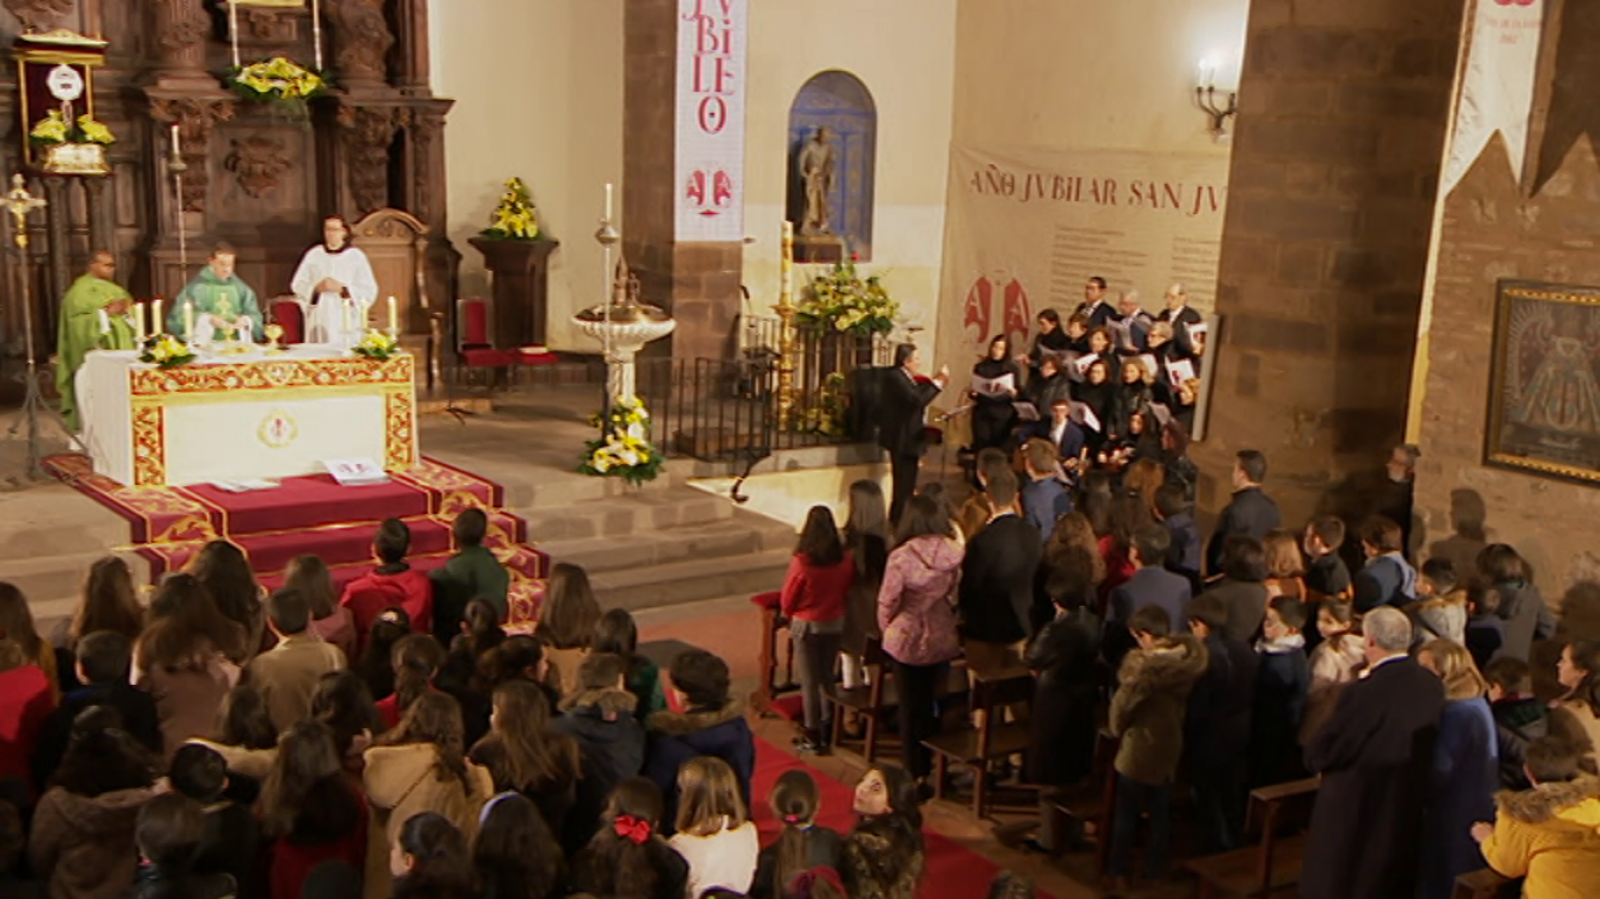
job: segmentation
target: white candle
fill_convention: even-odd
[[[180,129],[178,124],[174,123],[171,127],[171,142],[172,154],[175,158],[181,156],[181,148]]]
[[[613,216],[613,183],[607,182],[605,186],[605,221],[610,222]]]
[[[184,336],[186,342],[192,342],[194,333],[194,314],[192,301],[186,300],[184,306]]]
[[[166,330],[165,321],[162,315],[162,299],[158,297],[153,300],[152,327],[152,333],[157,335],[165,333]]]
[[[145,340],[144,304],[136,302],[132,304],[131,309],[135,334],[135,344],[136,348],[141,348]]]
[[[342,300],[342,329],[347,335],[354,330],[352,311],[348,300]]]
[[[314,49],[315,68],[320,74],[324,64],[322,42],[322,32],[320,20],[320,0],[312,0],[312,22]]]
[[[238,37],[238,16],[236,0],[228,0],[230,35],[232,55],[232,62],[235,69],[242,68]]]
[[[387,300],[388,306],[388,328],[392,335],[398,332],[396,296],[390,295]]]
[[[793,223],[785,219],[782,224],[781,273],[781,297],[791,296],[792,291],[793,267]]]

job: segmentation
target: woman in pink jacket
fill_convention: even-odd
[[[910,500],[900,522],[896,548],[890,553],[878,601],[878,622],[882,630],[884,651],[894,662],[894,676],[899,686],[899,725],[907,770],[920,779],[930,772],[929,756],[920,741],[937,733],[935,693],[950,661],[960,655],[955,609],[963,552],[953,537],[953,529],[945,505],[920,494]]]

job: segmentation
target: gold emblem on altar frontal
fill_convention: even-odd
[[[298,436],[298,427],[293,417],[280,409],[271,412],[264,418],[258,428],[257,435],[261,443],[269,448],[278,449],[284,448],[292,444]]]

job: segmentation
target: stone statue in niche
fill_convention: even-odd
[[[830,194],[833,188],[837,154],[830,142],[830,131],[825,127],[819,127],[797,156],[797,170],[804,186],[805,205],[800,234],[809,236],[830,234],[832,230]]]
[[[3,6],[14,15],[23,25],[26,32],[44,32],[55,28],[60,19],[72,11],[75,0],[4,0]]]
[[[327,5],[328,15],[333,27],[334,53],[341,79],[347,83],[383,83],[387,77],[386,57],[396,40],[388,26],[384,0],[337,0]]]

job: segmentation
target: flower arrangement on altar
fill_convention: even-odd
[[[899,304],[890,297],[876,274],[863,278],[858,274],[853,260],[835,264],[831,271],[814,279],[808,287],[806,297],[796,311],[801,321],[834,330],[865,336],[890,332],[900,311]]]
[[[284,57],[280,56],[238,68],[232,72],[228,80],[230,87],[247,99],[257,102],[289,105],[303,111],[306,100],[325,93],[328,87],[326,79],[319,74]]]
[[[594,476],[619,477],[635,485],[657,478],[664,467],[665,456],[649,443],[649,415],[644,405],[638,399],[624,399],[613,402],[608,423],[601,412],[591,417],[591,424],[603,428],[600,437],[586,444],[586,453],[578,471]]]
[[[843,372],[831,372],[824,377],[820,390],[813,404],[804,410],[798,421],[800,431],[819,434],[831,438],[844,436],[846,432],[846,418],[848,407],[846,377]]]
[[[110,128],[88,115],[79,116],[75,124],[69,123],[61,111],[52,109],[30,131],[29,138],[35,145],[43,146],[74,143],[108,145],[117,140]]]
[[[154,364],[162,370],[183,366],[193,361],[196,357],[191,347],[172,334],[163,333],[152,335],[145,340],[140,357],[140,361]]]
[[[539,238],[541,233],[530,191],[520,178],[514,177],[505,182],[505,190],[491,217],[491,226],[482,232],[482,236],[495,239],[531,241]]]
[[[389,359],[399,351],[399,343],[397,338],[376,329],[369,329],[361,340],[351,348],[353,353],[366,358],[380,361]]]

